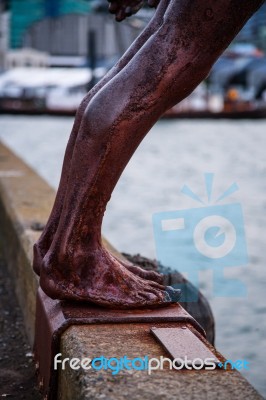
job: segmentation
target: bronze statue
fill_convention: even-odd
[[[251,15],[263,4],[263,0],[204,0],[150,0],[149,5],[158,7],[151,21],[122,58],[102,80],[88,93],[79,107],[66,151],[61,179],[54,206],[47,224],[39,240],[34,247],[34,270],[40,277],[40,285],[47,295],[55,299],[85,301],[112,308],[132,308],[164,306],[177,301],[181,292],[162,285],[162,277],[154,272],[145,271],[136,266],[117,259],[102,246],[101,235],[101,225],[106,205],[121,174],[129,160],[144,137],[164,112],[187,96],[208,74],[213,64],[236,35]],[[111,0],[109,8],[116,16],[117,20],[121,20],[135,12],[143,5],[144,1],[138,0]]]

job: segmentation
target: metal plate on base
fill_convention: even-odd
[[[205,360],[211,358],[214,363],[218,364],[220,361],[212,351],[208,349],[204,343],[189,329],[187,327],[181,326],[182,327],[170,328],[151,328],[151,332],[155,337],[162,345],[174,360],[175,359],[187,360],[188,365],[192,364],[193,360],[200,359],[194,362],[196,367],[202,361],[205,366]]]

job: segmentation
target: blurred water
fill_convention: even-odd
[[[225,356],[233,360],[246,359],[250,362],[250,370],[243,374],[266,397],[265,361],[266,351],[265,317],[266,313],[266,298],[265,294],[266,274],[265,232],[266,220],[266,159],[265,155],[266,143],[266,121],[187,121],[172,121],[159,122],[146,137],[125,170],[114,192],[106,213],[104,224],[104,234],[119,250],[131,253],[139,253],[151,257],[155,257],[151,218],[154,212],[184,209],[198,206],[195,202],[181,194],[180,190],[184,184],[189,185],[201,198],[206,199],[203,173],[208,172],[215,172],[214,193],[215,199],[228,188],[232,182],[237,182],[240,190],[225,201],[225,203],[240,202],[243,207],[250,263],[247,268],[239,267],[231,269],[226,274],[231,277],[240,277],[247,286],[249,295],[245,298],[215,298],[212,291],[212,273],[208,271],[201,274],[201,289],[210,301],[215,316],[217,327],[217,347]],[[31,165],[49,182],[56,188],[58,184],[64,151],[74,118],[60,117],[24,117],[0,116],[0,138]]]

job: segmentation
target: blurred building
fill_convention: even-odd
[[[254,44],[258,47],[265,51],[266,51],[266,2],[261,7],[249,20],[241,31],[237,37],[237,41],[240,41]]]
[[[2,0],[0,0],[0,71],[4,68],[5,64],[6,56],[8,50],[9,32],[9,14],[7,10],[6,3]]]
[[[44,68],[49,66],[50,62],[48,53],[42,52],[29,48],[24,48],[22,49],[18,49],[12,50],[7,52],[5,59],[5,64],[4,62],[5,69],[8,69],[20,67],[27,67]]]
[[[90,10],[90,0],[10,0],[11,23],[10,38],[10,48],[18,48],[23,46],[26,32],[35,24],[44,19],[55,19],[68,14],[74,14],[78,16],[82,15],[85,16]]]
[[[95,46],[97,54],[97,58],[101,60],[116,58],[128,48],[139,32],[140,31],[131,27],[127,24],[119,24],[115,23],[114,18],[107,13],[93,13],[94,0],[10,0],[10,45],[11,49],[30,48],[50,54],[51,65],[58,66],[71,66],[84,65],[88,56],[88,32],[93,30],[95,34]],[[106,12],[108,6],[106,1]]]

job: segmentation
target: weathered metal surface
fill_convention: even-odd
[[[35,249],[34,269],[40,276],[41,287],[51,298],[65,300],[84,301],[111,308],[124,309],[159,307],[177,301],[179,293],[162,285],[161,277],[124,263],[114,257],[103,247],[101,239],[101,228],[105,209],[119,178],[128,162],[143,139],[164,112],[188,96],[208,74],[213,64],[233,39],[251,15],[252,15],[265,0],[243,0],[239,7],[239,0],[206,1],[196,0],[161,0],[151,22],[122,58],[103,80],[89,92],[78,111],[76,119],[66,152],[60,185],[55,203],[47,225]],[[110,4],[119,19],[137,10],[144,2],[139,0],[118,0]],[[157,5],[155,0],[149,4]]]
[[[81,260],[79,256],[74,263],[70,259],[66,262],[61,258],[51,270],[48,266],[54,257],[49,255],[54,244],[57,248],[55,257],[59,256],[58,251],[63,238],[60,233],[60,240],[56,238],[65,207],[70,180],[70,170],[81,128],[87,126],[87,119],[85,110],[100,90],[122,71],[146,42],[161,25],[165,11],[169,3],[168,0],[162,0],[157,10],[156,15],[122,58],[108,73],[86,96],[78,109],[75,121],[66,151],[60,183],[53,209],[46,226],[40,238],[34,248],[34,258],[33,267],[35,272],[41,276],[40,283],[42,287],[51,298],[82,301],[103,305],[107,307],[124,309],[146,307],[159,305],[168,305],[177,301],[180,295],[180,291],[162,286],[163,279],[161,275],[152,271],[145,271],[140,268],[129,263],[124,263],[114,257],[103,247],[100,234],[102,217],[108,200],[104,191],[91,188],[92,192],[90,199],[96,208],[94,211],[86,213],[92,221],[84,221],[82,232],[78,233],[80,244],[85,245],[87,255]],[[90,162],[92,166],[92,160],[98,162],[102,158],[95,147]],[[91,169],[77,164],[79,172],[75,177]],[[71,212],[68,216],[68,224],[70,221],[69,217],[75,208],[77,198],[72,200]],[[94,136],[94,133],[87,135],[87,140]],[[109,176],[108,181],[106,188],[112,182]],[[121,162],[115,162],[113,166],[118,166]],[[77,271],[75,265],[77,260],[79,265]],[[64,266],[62,271],[60,266],[62,261]],[[66,266],[70,261],[71,267]],[[69,250],[73,246],[66,246]],[[123,1],[119,4],[123,7]],[[93,266],[97,266],[98,272]],[[64,228],[65,233],[69,230]],[[130,3],[138,2],[134,0]],[[85,188],[89,182],[84,185]]]
[[[178,304],[165,308],[149,310],[145,309],[139,310],[113,310],[101,308],[97,306],[64,302],[50,299],[39,287],[37,296],[36,309],[36,318],[34,351],[40,386],[40,390],[51,400],[56,399],[57,377],[57,372],[53,368],[53,362],[54,356],[59,352],[61,335],[70,325],[122,323],[138,323],[163,324],[167,323],[188,324],[196,329],[200,336],[205,337],[205,332],[197,322]]]
[[[212,359],[217,365],[220,361],[213,352],[211,352],[195,334],[185,326],[180,327],[172,328],[152,328],[151,331],[152,333],[170,355],[174,359],[190,360],[194,360],[199,358],[204,361],[208,358],[212,358]]]

